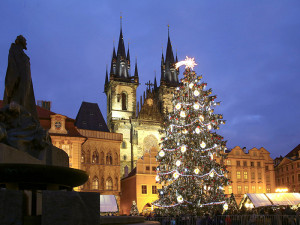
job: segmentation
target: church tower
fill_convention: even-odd
[[[166,54],[165,59],[163,54],[162,52],[161,65],[161,77],[159,91],[159,99],[161,103],[162,101],[162,109],[165,114],[167,110],[169,113],[172,109],[172,99],[175,88],[179,85],[178,74],[179,76],[179,69],[176,69],[175,65],[178,61],[176,52],[176,59],[174,59],[174,56],[169,33],[169,25],[168,28],[168,40]]]
[[[131,76],[130,70],[131,64],[130,59],[129,46],[126,54],[122,30],[122,26],[121,26],[118,46],[117,53],[115,51],[115,46],[113,49],[110,72],[108,77],[108,71],[106,71],[105,85],[104,89],[107,96],[107,123],[108,127],[111,132],[118,132],[118,127],[121,122],[128,121],[130,118],[135,117],[136,109],[136,90],[139,84],[139,79],[137,69],[137,65],[135,65],[135,71],[134,76]]]

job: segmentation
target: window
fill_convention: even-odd
[[[98,165],[99,161],[99,156],[97,151],[94,151],[92,157],[92,163],[95,163],[93,164],[97,163]]]
[[[254,167],[254,162],[251,162],[251,167]]]
[[[146,185],[142,185],[142,194],[147,194],[147,186]]]
[[[239,171],[237,171],[237,179],[241,179],[241,172]]]
[[[261,193],[262,189],[262,187],[260,185],[259,187],[258,190],[259,188],[259,193]]]
[[[294,183],[295,182],[294,175],[292,175],[292,182]]]
[[[157,186],[153,185],[152,188],[152,194],[157,194]]]
[[[226,163],[227,161],[227,165],[231,165],[231,160],[227,160]]]
[[[288,171],[288,166],[286,166],[286,171]]]
[[[122,148],[125,149],[126,147],[126,142],[124,140],[122,143]]]
[[[88,150],[87,153],[86,162],[89,163],[90,163],[90,157],[91,159],[90,154],[90,150]]]
[[[128,160],[127,159],[127,155],[124,155],[123,158],[124,161]]]
[[[127,110],[127,95],[124,91],[122,94],[122,110]]]
[[[291,169],[293,170],[294,169],[294,165],[291,165]]]
[[[116,189],[117,191],[119,189],[118,185],[119,181],[118,183],[119,180],[118,177],[115,177],[115,181]]]
[[[244,179],[248,179],[248,172],[244,171]]]
[[[249,193],[249,189],[248,186],[244,186],[244,189],[245,193]]]
[[[257,162],[257,167],[260,167],[261,165],[261,163],[259,162]]]
[[[232,186],[228,186],[228,193],[231,194],[232,192]]]
[[[81,155],[81,163],[85,163],[85,154],[84,150],[82,150]]]
[[[154,165],[152,168],[152,171],[156,171],[156,167]]]
[[[70,145],[66,144],[62,144],[62,148],[68,155],[70,159],[72,156],[70,149]]]
[[[94,177],[93,181],[92,182],[92,189],[94,190],[98,190],[99,188],[99,181],[97,177]]]
[[[113,188],[113,183],[112,178],[109,177],[106,181],[106,190],[112,190]]]
[[[266,193],[267,191],[267,193],[271,193],[271,190],[268,186],[267,189]]]
[[[266,175],[266,182],[270,182],[270,175]]]
[[[149,171],[150,170],[150,166],[146,166],[146,170]]]
[[[228,178],[231,179],[231,172],[228,172]]]
[[[237,192],[238,194],[242,194],[242,187],[238,185],[237,188]]]
[[[240,161],[237,161],[237,166],[240,166]]]
[[[243,166],[246,167],[247,167],[247,161],[243,161]]]
[[[282,184],[284,184],[284,178],[282,178]],[[298,182],[299,180],[299,174],[298,176]]]
[[[297,162],[297,168],[300,168],[300,162]]]
[[[281,172],[283,172],[283,166],[281,169]]]
[[[265,171],[268,171],[269,169],[269,167],[267,166],[265,166]]]
[[[129,166],[125,165],[124,170],[124,175],[125,177],[128,176],[128,171],[129,173],[128,168],[128,167]]]
[[[253,156],[257,156],[257,153],[255,152],[254,151]]]
[[[101,181],[101,189],[104,190],[104,178],[102,176]]]
[[[114,159],[116,165],[118,165],[118,160],[119,162],[118,158],[119,159],[118,153],[115,153],[114,156],[115,156]]]
[[[262,179],[262,173],[259,172],[258,175],[258,179]]]
[[[112,156],[111,153],[108,153],[106,157],[106,164],[108,165],[112,165],[113,164],[112,160]]]
[[[252,193],[256,193],[256,187],[254,186],[252,186]]]
[[[251,179],[254,180],[255,178],[255,172],[251,172]]]
[[[287,177],[287,182],[289,185],[289,177]]]

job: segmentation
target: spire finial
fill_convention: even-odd
[[[168,23],[168,38],[169,36],[169,29],[170,25]]]
[[[120,12],[120,28],[122,31],[122,12]]]

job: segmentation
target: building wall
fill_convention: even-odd
[[[277,188],[288,188],[289,193],[290,192],[300,192],[300,158],[298,157],[289,158],[285,157],[278,166],[275,167],[276,187]]]
[[[229,172],[228,176],[233,183],[225,188],[225,193],[228,194],[234,193],[238,205],[242,198],[245,193],[268,193],[275,192],[275,173],[272,159],[269,152],[263,148],[257,149],[256,148],[250,149],[248,153],[246,153],[238,146],[233,148],[231,152],[227,154],[227,158],[225,161],[227,168]]]

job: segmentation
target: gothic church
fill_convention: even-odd
[[[130,71],[131,65],[129,49],[126,53],[121,26],[117,52],[113,49],[110,72],[106,71],[105,85],[104,90],[107,97],[107,124],[110,131],[123,134],[123,140],[120,153],[120,164],[121,174],[126,176],[136,165],[137,159],[141,158],[145,152],[158,151],[161,136],[159,132],[160,126],[166,113],[172,109],[172,98],[174,89],[178,86],[178,78],[179,70],[175,68],[175,64],[178,60],[174,56],[171,44],[169,33],[165,58],[162,53],[161,64],[161,74],[160,85],[158,86],[155,76],[153,87],[149,83],[144,95],[140,97],[140,101],[138,103],[136,92],[139,85],[139,77],[136,61],[134,73],[132,77]]]

